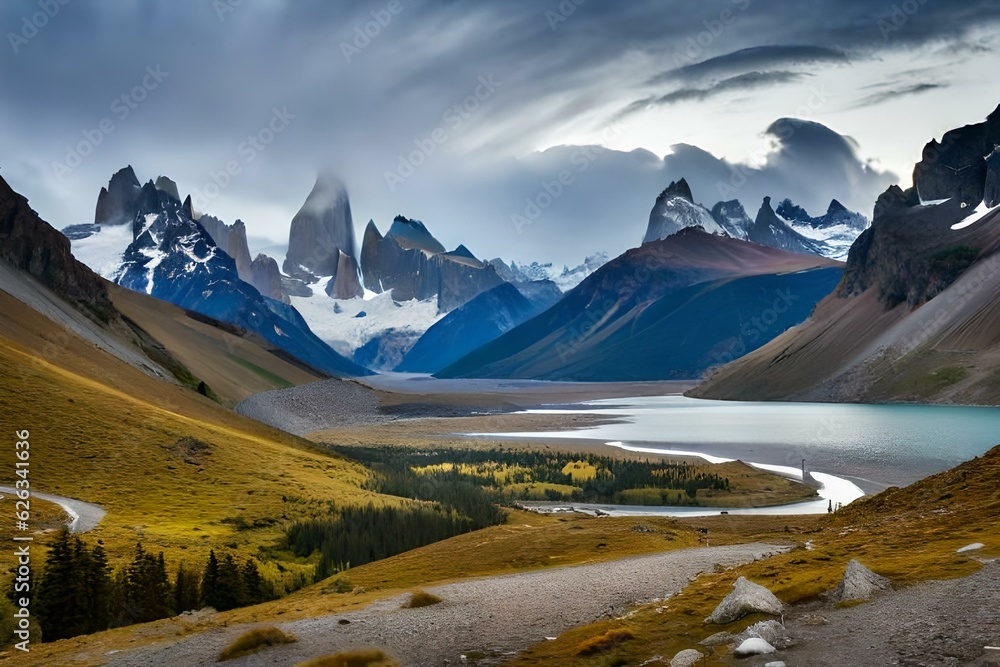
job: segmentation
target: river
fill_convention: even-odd
[[[550,409],[528,410],[535,414],[589,413],[614,421],[577,430],[494,434],[469,434],[534,440],[557,439],[592,440],[636,452],[694,454],[711,461],[738,459],[800,479],[803,460],[811,474],[823,484],[818,501],[779,508],[756,508],[749,510],[728,510],[732,513],[772,514],[826,511],[829,501],[847,503],[867,492],[872,493],[893,485],[903,486],[977,456],[1000,443],[1000,408],[909,405],[880,405],[712,401],[674,395],[601,400]],[[649,513],[686,515],[713,512],[721,508],[632,508],[599,506],[612,513]]]

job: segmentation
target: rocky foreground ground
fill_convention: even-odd
[[[740,661],[749,666],[782,659],[788,666],[831,667],[849,665],[899,665],[903,667],[1000,667],[1000,651],[984,650],[985,646],[1000,647],[1000,562],[991,562],[973,575],[961,579],[931,582],[888,593],[879,594],[867,603],[847,608],[833,608],[830,604],[816,603],[794,607],[785,615],[785,626],[796,645],[771,657]]]
[[[309,658],[358,647],[377,646],[395,654],[408,666],[463,665],[462,656],[472,654],[487,656],[479,665],[496,664],[518,652],[570,628],[624,613],[631,605],[680,593],[699,572],[710,571],[717,565],[732,567],[785,550],[784,546],[752,544],[680,550],[584,566],[559,568],[473,580],[427,589],[445,600],[441,604],[415,609],[402,608],[409,596],[399,596],[382,600],[361,611],[281,624],[277,627],[296,636],[299,641],[225,663],[235,667],[292,665]],[[252,626],[235,626],[222,630],[195,635],[166,646],[155,646],[107,657],[109,667],[212,666],[219,654],[229,643]]]

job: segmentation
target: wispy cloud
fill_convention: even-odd
[[[620,112],[618,117],[622,118],[632,113],[654,107],[692,101],[699,102],[723,94],[756,89],[796,82],[806,78],[806,74],[788,71],[760,72],[753,71],[731,77],[705,87],[682,88],[659,96],[651,96],[631,103]]]
[[[840,50],[824,47],[800,45],[777,45],[747,48],[692,64],[664,71],[651,78],[648,83],[652,85],[678,81],[683,82],[698,81],[720,76],[730,76],[737,72],[749,73],[754,72],[758,73],[775,68],[787,68],[791,66],[821,62],[826,63],[849,63],[848,55]]]
[[[946,88],[948,84],[930,83],[919,83],[911,85],[885,90],[869,95],[858,101],[849,108],[861,108],[874,106],[891,100],[895,100],[925,92],[935,90]]]

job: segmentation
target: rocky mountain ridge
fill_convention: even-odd
[[[740,200],[719,201],[709,209],[695,202],[691,189],[685,179],[671,182],[658,196],[651,212],[643,243],[660,240],[687,227],[700,227],[709,233],[723,235],[793,252],[814,254],[837,259],[846,259],[848,249],[858,235],[867,227],[868,221],[863,215],[847,210],[837,199],[832,200],[825,215],[814,217],[788,199],[783,200],[776,209],[772,206],[770,197],[765,197],[755,217],[751,220]]]
[[[835,291],[821,302],[810,320],[743,358],[728,365],[690,393],[695,396],[741,400],[908,401],[1000,405],[1000,291],[1000,206],[989,202],[995,146],[1000,145],[1000,107],[985,122],[946,132],[941,141],[930,141],[914,171],[914,186],[905,190],[894,184],[877,199],[873,223],[852,244],[843,277]]]

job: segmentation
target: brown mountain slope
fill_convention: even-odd
[[[770,248],[740,240],[709,234],[699,228],[686,228],[677,233],[630,250],[601,267],[548,310],[523,323],[436,373],[436,377],[482,377],[588,381],[633,381],[698,378],[707,367],[741,354],[801,321],[840,278],[842,264],[825,258]],[[761,314],[773,315],[766,325],[761,323]]]
[[[908,401],[1000,405],[1000,213],[994,185],[998,182],[994,147],[1000,144],[1000,107],[984,122],[947,132],[940,142],[929,142],[913,172],[914,187],[904,191],[894,184],[877,199],[872,225],[853,243],[839,288],[818,305],[810,319],[720,370],[688,394],[697,397],[742,400],[799,400],[871,402]]]
[[[154,339],[156,343],[208,386],[220,401],[230,406],[255,393],[298,385],[326,378],[325,374],[303,365],[260,338],[244,331],[212,321],[166,302],[130,290],[118,289],[111,293],[114,305],[126,318]]]
[[[993,405],[1000,402],[1000,212],[995,211],[962,231],[950,229],[971,212],[954,201],[934,206],[895,205],[886,207],[852,248],[845,274],[836,292],[820,302],[810,319],[750,354],[726,366],[688,394],[697,397],[743,400],[799,400],[876,402],[904,400]]]

